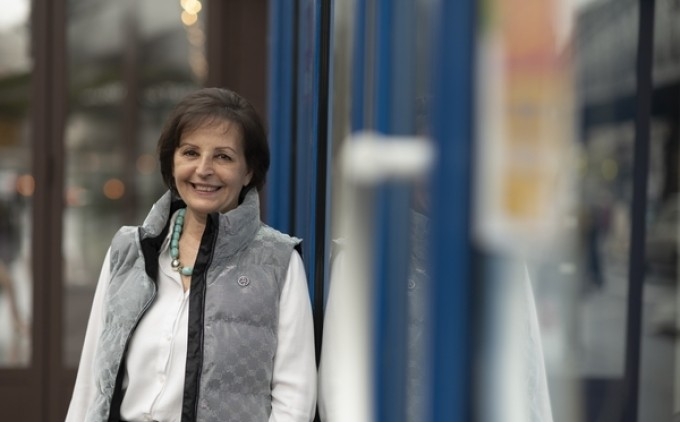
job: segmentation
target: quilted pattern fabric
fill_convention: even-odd
[[[266,421],[271,411],[271,386],[274,356],[277,347],[278,303],[291,255],[300,240],[281,233],[261,223],[259,217],[259,200],[256,190],[251,190],[238,208],[218,216],[217,238],[214,244],[212,262],[203,275],[205,279],[203,292],[192,291],[192,295],[203,294],[204,308],[201,355],[202,367],[196,391],[197,397],[196,421]],[[141,240],[158,236],[171,216],[172,195],[167,192],[153,207],[142,227],[122,227],[112,242],[111,277],[105,301],[105,323],[95,360],[100,388],[95,403],[88,411],[87,420],[107,420],[111,409],[111,403],[127,342],[137,323],[155,297],[155,282],[147,275]]]

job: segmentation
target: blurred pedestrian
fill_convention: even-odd
[[[15,333],[15,341],[20,336],[27,336],[29,332],[29,326],[22,317],[19,310],[17,294],[14,281],[11,274],[11,268],[19,254],[21,245],[20,220],[20,215],[15,208],[16,202],[12,200],[0,200],[0,295],[6,295],[7,303],[9,309],[12,328]]]

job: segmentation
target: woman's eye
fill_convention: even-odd
[[[225,154],[218,154],[217,157],[221,160],[231,160],[231,157],[229,155]]]
[[[182,154],[185,156],[196,156],[197,154],[197,152],[193,150],[185,150]]]

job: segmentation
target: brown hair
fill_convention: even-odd
[[[178,148],[182,134],[208,124],[218,123],[226,120],[236,124],[239,128],[243,149],[248,170],[253,172],[251,181],[241,192],[239,202],[248,190],[253,187],[261,190],[266,180],[266,176],[270,163],[270,156],[267,136],[261,118],[251,104],[245,99],[233,91],[219,88],[204,88],[189,94],[179,102],[169,116],[161,133],[157,145],[161,169],[162,178],[167,187],[177,194],[173,176],[173,164],[174,152]]]

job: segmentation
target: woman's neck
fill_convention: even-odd
[[[197,214],[192,211],[187,209],[183,231],[183,235],[186,235],[192,239],[192,241],[198,242],[200,243],[206,225],[207,219],[207,215],[203,215]]]

